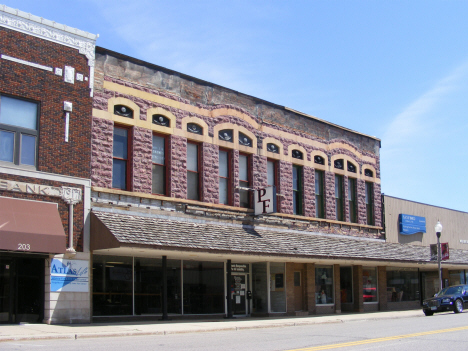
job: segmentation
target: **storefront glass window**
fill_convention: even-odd
[[[133,257],[107,256],[101,256],[93,255],[93,316],[132,315],[133,311],[132,290],[132,267]]]
[[[363,303],[370,302],[378,302],[377,285],[377,273],[376,268],[363,267]]]
[[[465,283],[465,271],[463,270],[450,270],[449,272],[450,280],[449,284],[452,285],[466,284]]]
[[[418,273],[417,269],[389,267],[387,267],[387,302],[414,301],[418,301],[420,297]]]
[[[253,287],[252,291],[253,297],[252,301],[253,305],[253,313],[268,313],[268,294],[267,263],[256,263],[252,265],[252,277]]]
[[[330,304],[334,303],[333,290],[333,266],[317,266],[315,270],[315,297],[317,305],[322,304]]]
[[[286,300],[285,277],[285,263],[270,263],[270,294],[271,308],[271,312],[286,312]]]
[[[135,258],[134,266],[135,292],[135,315],[154,314],[162,314],[162,294],[163,282],[162,259],[146,258]],[[181,299],[180,276],[180,260],[168,260],[167,265],[168,313],[181,314]]]
[[[224,263],[218,262],[184,261],[183,268],[183,272],[184,314],[204,314],[225,313],[224,303],[225,299],[224,292]]]
[[[340,267],[340,287],[341,299],[341,303],[352,303],[353,301],[353,294],[352,267]]]

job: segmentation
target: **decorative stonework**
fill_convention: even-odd
[[[46,40],[77,49],[79,53],[85,55],[88,60],[88,64],[90,68],[90,72],[89,87],[91,90],[90,96],[93,96],[94,73],[95,57],[95,43],[98,36],[93,34],[60,24],[14,9],[8,7],[4,5],[0,5],[0,26],[4,27],[30,35]]]
[[[64,186],[60,187],[20,182],[0,179],[0,190],[15,192],[32,194],[62,198],[65,202],[74,204],[78,203],[82,201],[82,191],[80,188],[68,187]]]

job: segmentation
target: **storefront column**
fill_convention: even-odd
[[[316,314],[316,310],[315,287],[315,264],[313,263],[307,263],[306,266],[306,280],[307,302],[307,306],[309,314]]]
[[[227,272],[226,276],[227,284],[226,298],[227,302],[227,313],[226,318],[233,318],[232,305],[232,289],[231,285],[232,279],[232,264],[231,260],[227,260]]]
[[[353,284],[354,306],[354,311],[357,312],[364,312],[363,297],[363,273],[362,266],[358,265],[360,266],[353,266]]]
[[[162,256],[162,278],[163,282],[162,291],[162,312],[163,312],[162,316],[162,320],[169,320],[168,315],[168,310],[167,306],[168,302],[167,295],[167,256]]]
[[[341,314],[341,296],[340,275],[340,267],[337,263],[334,266],[334,285],[335,305],[335,313]]]
[[[296,314],[295,313],[295,309],[296,303],[295,299],[294,278],[295,264],[291,262],[287,262],[286,265],[286,272],[285,270],[286,276],[286,292],[287,314],[292,315]]]
[[[387,301],[387,274],[386,267],[384,266],[379,266],[378,268],[377,266],[378,273],[377,271],[378,277],[378,291],[379,309],[380,311],[384,311],[388,310]]]

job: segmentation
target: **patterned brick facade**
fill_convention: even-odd
[[[365,181],[374,181],[374,203],[375,225],[381,226],[380,184],[374,180],[380,181],[379,158],[379,141],[276,106],[260,100],[211,85],[209,90],[205,82],[99,48],[97,52],[96,87],[94,103],[92,165],[98,167],[92,171],[93,186],[109,188],[111,172],[108,163],[102,161],[103,157],[109,159],[108,129],[112,117],[112,101],[119,99],[139,109],[135,119],[134,135],[133,185],[131,190],[151,194],[151,140],[151,128],[167,135],[170,141],[168,164],[169,172],[169,197],[187,199],[187,142],[193,138],[200,143],[201,202],[219,204],[219,178],[218,153],[219,147],[230,152],[230,187],[229,204],[236,207],[240,206],[239,187],[239,153],[249,155],[249,171],[251,188],[257,189],[267,185],[267,156],[264,151],[267,143],[272,142],[281,146],[281,152],[275,157],[277,177],[278,207],[281,214],[293,215],[292,169],[291,150],[297,149],[304,153],[304,160],[298,163],[303,169],[302,187],[303,215],[308,218],[315,218],[315,165],[312,155],[319,153],[327,158],[327,164],[317,168],[324,171],[324,216],[326,220],[336,221],[335,194],[335,176],[332,159],[344,158],[357,166],[357,209],[358,223],[364,226],[367,222],[365,200]],[[257,144],[257,150],[239,149],[236,143],[218,144],[218,130],[232,128],[235,141],[238,131],[251,133]],[[145,129],[139,121],[152,122],[148,115],[150,110],[172,117],[174,123],[171,130],[161,130],[147,123]],[[206,127],[203,138],[187,134],[186,119]],[[343,194],[344,222],[350,222],[350,212],[347,197],[348,190],[347,175],[343,176]],[[371,169],[375,175],[372,180],[364,180],[363,174],[366,167]],[[348,230],[351,234],[360,231]]]
[[[315,171],[313,168],[305,166],[303,169],[303,188],[304,210],[304,216],[309,217],[316,217],[315,200]]]
[[[91,177],[93,185],[106,188],[112,188],[112,167],[113,145],[113,122],[106,120],[97,118],[93,118],[92,122],[92,150]]]
[[[26,99],[38,103],[40,110],[38,132],[38,147],[37,170],[47,172],[85,178],[90,178],[91,111],[92,100],[88,83],[77,81],[73,84],[65,82],[63,77],[56,75],[52,72],[0,58],[0,94],[5,94],[13,97]],[[2,48],[2,54],[15,58],[53,68],[58,67],[73,66],[77,72],[89,77],[88,59],[75,49],[9,29],[0,27],[0,44]],[[69,142],[65,142],[64,138],[65,124],[64,101],[69,101],[73,103],[73,110],[70,117]]]
[[[210,203],[219,203],[219,181],[218,177],[219,171],[219,158],[218,147],[215,145],[207,143],[203,143],[202,146],[202,190],[202,197],[203,201]]]
[[[293,214],[293,189],[292,191],[293,183],[293,179],[292,164],[289,162],[280,161],[279,164],[279,190],[280,196],[279,200],[280,204],[281,212],[287,214]]]
[[[170,172],[170,176],[169,180],[170,184],[170,193],[171,197],[182,198],[182,199],[187,197],[187,140],[184,138],[175,136],[171,136],[170,141],[170,159],[169,164]]]
[[[133,130],[133,141],[132,145],[133,149],[133,162],[132,166],[133,172],[133,191],[145,193],[151,193],[152,175],[152,155],[151,151],[152,139],[152,132],[143,128],[135,127]]]
[[[59,76],[50,71],[5,59],[0,59],[0,94],[15,98],[26,99],[39,105],[38,123],[37,171],[83,178],[90,178],[91,146],[91,114],[92,100],[89,87],[87,82],[76,81],[72,84],[65,82],[63,76]],[[75,68],[76,72],[83,74],[89,78],[88,59],[76,49],[72,48],[6,28],[0,27],[0,43],[2,47],[2,54],[18,59],[52,68],[70,66]],[[2,196],[14,197],[59,203],[59,211],[68,241],[68,206],[60,201],[42,196],[21,194],[13,194],[9,192],[3,192]],[[75,205],[74,213],[75,244],[78,251],[83,249],[83,203]],[[63,186],[63,183],[53,183],[37,179],[2,175],[3,179],[19,181],[36,184]],[[72,102],[73,110],[70,115],[69,130],[69,141],[65,143],[65,124],[64,101]],[[108,156],[95,162],[109,162]],[[99,123],[106,125],[106,121],[100,120]],[[6,167],[10,165],[3,163]]]

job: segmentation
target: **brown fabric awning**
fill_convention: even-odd
[[[4,197],[0,197],[0,250],[6,250],[24,252],[65,253],[66,249],[66,239],[60,216],[58,212],[57,204],[53,203],[37,201],[33,201]]]

